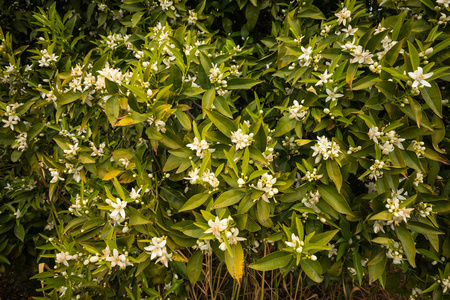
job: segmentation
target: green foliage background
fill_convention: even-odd
[[[12,260],[18,260],[36,273],[33,279],[41,281],[43,297],[73,299],[139,299],[212,297],[241,298],[274,269],[273,287],[284,297],[280,281],[289,276],[313,286],[319,283],[328,286],[350,277],[356,285],[377,282],[384,287],[399,285],[400,273],[408,282],[393,292],[415,298],[447,299],[450,287],[449,180],[449,125],[448,58],[450,9],[448,0],[364,1],[264,1],[256,0],[204,1],[134,0],[112,1],[1,1],[0,139],[1,161],[0,267],[6,272]],[[264,283],[259,290],[264,297]]]

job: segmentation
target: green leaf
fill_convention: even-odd
[[[231,245],[231,253],[228,251],[225,252],[225,261],[227,268],[227,269],[230,274],[235,280],[239,281],[242,279],[244,271],[244,253],[241,245],[239,242],[235,245]]]
[[[407,225],[410,230],[420,233],[425,234],[443,234],[445,233],[437,229],[430,225],[424,223],[412,221],[409,221]]]
[[[13,162],[17,162],[19,160],[23,153],[23,151],[15,150],[14,150],[11,155],[11,161]]]
[[[380,249],[378,253],[375,252],[375,250],[372,250],[372,254],[371,259],[368,264],[369,278],[369,282],[372,283],[381,277],[385,270],[386,261],[386,255],[384,250]],[[380,248],[376,248],[374,249],[379,249]]]
[[[294,119],[292,119],[288,116],[290,115],[285,115],[279,120],[278,121],[276,126],[274,135],[272,136],[277,137],[282,136],[289,132],[293,129],[295,128],[297,121]]]
[[[237,127],[233,121],[226,117],[218,113],[211,111],[206,110],[205,112],[209,118],[218,129],[220,131],[226,136],[231,138],[231,132],[233,131],[237,131]]]
[[[105,112],[108,118],[108,119],[112,125],[116,123],[116,119],[117,119],[119,115],[120,107],[119,101],[117,96],[112,96],[114,97],[110,97],[106,102],[105,107]]]
[[[249,267],[256,270],[261,271],[268,271],[277,269],[282,268],[289,264],[293,257],[292,253],[280,251],[278,251],[270,254],[255,262],[250,264]]]
[[[354,215],[347,201],[346,200],[334,187],[326,185],[320,184],[319,186],[318,184],[318,189],[321,196],[331,207],[337,211],[337,212],[354,216]]]
[[[132,207],[129,207],[130,212],[131,212],[129,216],[129,225],[132,226],[139,225],[150,224],[153,222],[148,219],[136,209]]]
[[[340,171],[340,167],[338,163],[334,160],[328,159],[326,162],[326,166],[328,175],[330,179],[334,182],[337,188],[337,192],[338,190],[339,194],[343,183],[342,175]]]
[[[137,13],[133,14],[132,19],[132,27],[134,27],[138,24],[142,17],[142,16],[146,13],[142,11],[140,12],[135,12]]]
[[[245,190],[239,189],[232,189],[221,194],[216,200],[211,208],[211,209],[222,208],[233,205],[239,202],[246,194]]]
[[[202,105],[203,111],[205,114],[205,112],[210,110],[215,98],[215,89],[213,88],[211,88],[204,93],[202,99]]]
[[[416,267],[415,259],[416,251],[415,244],[412,236],[410,231],[402,224],[400,226],[396,226],[395,229],[397,236],[401,242],[407,258],[411,266]]]
[[[190,258],[187,264],[187,272],[188,278],[191,284],[195,284],[198,280],[201,274],[202,269],[203,255],[201,250],[198,250],[194,252],[194,253]]]
[[[328,231],[317,234],[314,235],[310,240],[311,243],[313,243],[325,245],[330,242],[333,237],[339,232],[339,229],[335,229],[337,230]]]
[[[16,224],[14,228],[14,233],[17,238],[21,241],[24,242],[25,234],[25,230],[23,225],[19,223],[20,224]]]
[[[257,79],[245,78],[235,78],[233,79],[229,79],[227,82],[227,89],[232,90],[250,89],[251,88],[256,85],[261,83],[263,81],[255,80]]]
[[[420,64],[420,60],[419,55],[417,50],[411,42],[407,41],[408,45],[409,53],[413,70],[417,70]]]
[[[69,92],[64,94],[60,97],[58,97],[58,99],[57,103],[60,105],[65,105],[73,102],[81,98],[82,94],[83,93],[75,93],[72,91]]]
[[[116,82],[110,81],[109,79],[105,78],[105,85],[108,93],[112,95],[115,94],[117,94],[119,92],[119,88]]]
[[[300,262],[301,267],[302,269],[309,278],[318,283],[322,282],[323,281],[323,277],[321,276],[322,272],[322,268],[319,262],[308,259],[303,258]]]
[[[346,81],[350,87],[350,89],[352,89],[352,85],[354,77],[355,77],[356,73],[358,70],[358,64],[350,64],[347,70],[346,77]]]
[[[193,196],[179,209],[180,213],[182,211],[192,210],[200,206],[207,201],[210,196],[210,194],[208,193],[201,193]]]
[[[421,93],[425,101],[432,110],[441,118],[442,118],[442,98],[440,90],[438,86],[434,81],[430,81],[429,84],[430,82],[431,87],[424,87],[421,89]]]
[[[353,254],[353,263],[356,273],[357,273],[358,283],[361,285],[363,277],[363,269],[361,261],[361,256],[358,251],[355,251]]]
[[[27,137],[28,141],[30,141],[35,137],[45,128],[45,124],[43,123],[38,123],[31,126],[31,127],[28,131]]]

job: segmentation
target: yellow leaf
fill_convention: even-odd
[[[229,251],[225,251],[225,260],[227,268],[231,276],[238,281],[242,280],[244,268],[244,255],[242,247],[239,242],[235,245],[232,245],[231,248],[232,255],[230,255]]]
[[[114,169],[110,171],[101,179],[104,180],[110,180],[117,176],[123,172],[122,170]]]

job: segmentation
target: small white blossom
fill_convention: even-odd
[[[127,202],[126,201],[122,201],[120,198],[116,198],[116,202],[111,202],[111,204],[110,204],[114,209],[111,214],[111,217],[114,217],[120,214],[121,218],[125,218],[125,212],[124,208],[127,206]]]
[[[425,80],[429,78],[433,75],[433,72],[425,74],[424,75],[423,70],[421,67],[417,67],[419,68],[413,72],[410,72],[408,73],[409,77],[413,79],[414,81],[412,85],[413,88],[418,87],[421,85],[428,87],[432,87],[430,83]]]

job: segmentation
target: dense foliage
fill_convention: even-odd
[[[42,299],[158,299],[264,297],[267,274],[277,295],[296,294],[302,285],[331,284],[351,278],[355,284],[378,282],[412,298],[449,299],[450,290],[450,213],[449,124],[449,37],[450,0],[321,1],[251,0],[203,1],[171,0],[133,0],[39,1],[1,2],[0,133],[1,164],[0,265],[4,272],[12,260],[19,260],[35,272],[33,279],[40,281]],[[293,278],[293,284],[287,288],[284,279]]]

